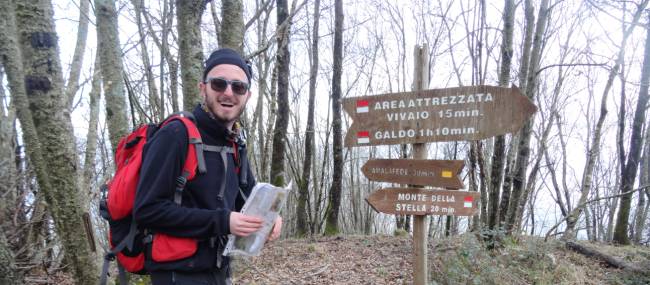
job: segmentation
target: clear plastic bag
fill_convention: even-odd
[[[264,220],[262,228],[258,231],[246,237],[241,237],[230,234],[223,255],[228,256],[236,255],[257,256],[260,254],[263,247],[278,215],[286,200],[287,195],[291,187],[292,182],[285,188],[277,187],[267,183],[258,183],[253,189],[242,209],[241,213],[248,215],[260,217]]]

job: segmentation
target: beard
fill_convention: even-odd
[[[228,127],[231,127],[234,122],[238,121],[240,117],[243,112],[246,103],[245,98],[229,99],[224,96],[219,97],[214,95],[212,96],[205,94],[204,105],[212,118],[223,123]]]

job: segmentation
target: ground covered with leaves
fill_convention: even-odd
[[[440,239],[429,239],[429,284],[627,284],[650,284],[650,269],[645,275],[608,267],[605,263],[567,249],[562,242],[555,240],[546,242],[539,238],[523,237],[518,240],[502,239],[495,250],[486,250],[486,244],[474,234],[466,234],[456,237]],[[412,238],[406,235],[396,236],[377,235],[365,236],[320,237],[313,239],[286,239],[267,244],[259,257],[248,258],[237,257],[233,263],[235,284],[412,284]],[[580,242],[584,245],[643,268],[650,268],[650,248],[637,246],[618,246]],[[36,268],[25,276],[24,282],[16,283],[70,285],[75,284],[71,277],[61,271],[51,272]],[[151,283],[146,276],[132,276],[131,284],[141,285]]]
[[[412,284],[412,239],[408,236],[343,236],[311,239],[289,239],[268,244],[260,257],[238,258],[234,263],[234,284]],[[499,250],[485,251],[485,244],[473,234],[467,234],[459,237],[429,240],[429,276],[431,284],[650,284],[650,276],[632,273],[609,267],[599,261],[568,250],[560,241],[545,241],[535,238],[524,238],[518,241],[508,240],[501,242]],[[601,244],[587,244],[625,260],[650,268],[650,247],[617,247]]]

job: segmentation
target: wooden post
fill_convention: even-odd
[[[414,253],[414,284],[419,285],[423,285],[428,283],[428,270],[427,249],[428,239],[427,220],[427,215],[415,215],[413,218],[413,231]],[[415,68],[413,89],[416,91],[423,90],[428,88],[429,78],[429,70],[428,43],[421,46],[415,46],[414,53],[414,64]],[[413,159],[426,159],[427,155],[426,144],[422,143],[413,144]]]

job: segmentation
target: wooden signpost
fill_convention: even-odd
[[[428,220],[426,215],[414,215],[412,220],[413,224],[413,248],[414,276],[414,283],[423,285],[428,283],[428,241],[428,228],[427,230]],[[428,45],[421,46],[417,46],[414,50],[414,58],[415,64],[414,72],[415,76],[413,85],[416,92],[427,88],[429,83]],[[426,145],[422,143],[414,143],[412,146],[413,150],[412,159],[427,159],[427,153]]]
[[[449,189],[460,189],[465,187],[458,176],[463,168],[464,161],[460,160],[435,160],[413,159],[372,159],[367,161],[361,170],[367,179],[374,181],[388,182],[404,184],[441,187]]]
[[[343,108],[352,117],[353,122],[345,138],[345,146],[387,145],[392,144],[421,143],[445,141],[478,140],[517,131],[537,109],[527,97],[523,96],[517,87],[509,88],[481,85],[427,90],[348,98],[342,100]]]
[[[476,192],[449,190],[429,190],[422,188],[385,188],[374,192],[365,200],[378,212],[400,215],[437,215],[460,216],[472,216],[478,213],[478,205],[480,193]]]
[[[387,188],[378,190],[369,195],[366,200],[376,211],[389,214],[413,215],[414,284],[428,284],[427,245],[427,215],[470,216],[477,214],[480,197],[478,192],[451,190],[433,190],[420,187],[431,186],[450,189],[464,188],[459,176],[463,166],[463,161],[453,160],[427,160],[426,142],[478,140],[517,131],[537,109],[527,97],[523,96],[517,87],[507,88],[486,85],[427,90],[428,82],[428,48],[426,44],[415,49],[415,70],[414,91],[343,99],[343,108],[354,120],[347,133],[344,144],[348,147],[399,144],[413,144],[413,159],[371,159],[363,166],[362,171],[369,180],[411,185],[405,188]]]

